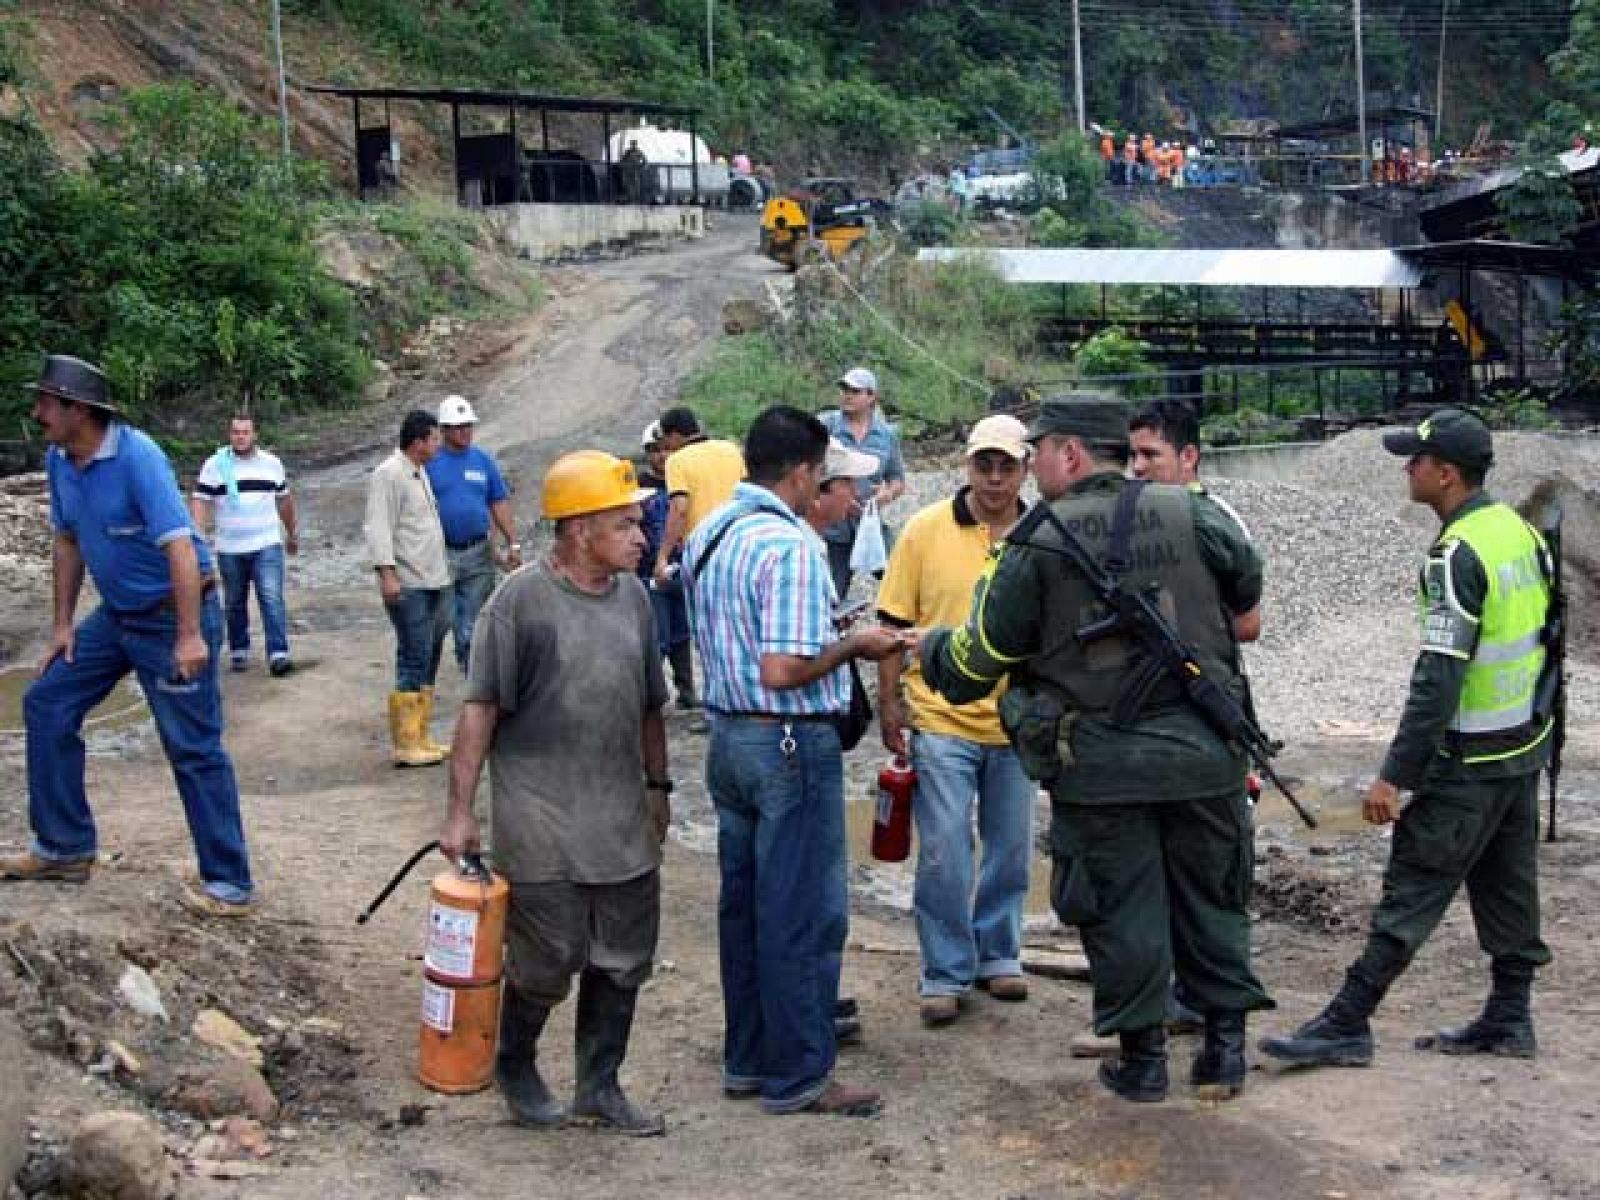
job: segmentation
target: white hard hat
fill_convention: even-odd
[[[653,420],[644,430],[641,436],[641,448],[648,451],[657,445],[662,439],[662,433],[659,420]]]
[[[472,425],[477,423],[478,418],[470,403],[461,395],[449,395],[441,402],[438,413],[438,422],[441,427]]]

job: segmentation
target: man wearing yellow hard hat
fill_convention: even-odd
[[[639,486],[632,464],[595,449],[566,454],[552,465],[543,483],[542,516],[555,522],[552,550],[503,581],[482,610],[475,629],[464,701],[458,722],[441,850],[453,860],[481,845],[473,800],[485,758],[491,762],[491,819],[496,867],[512,884],[507,940],[510,949],[496,1075],[514,1121],[525,1126],[556,1126],[567,1116],[537,1072],[536,1045],[548,1017],[578,975],[574,1117],[631,1135],[664,1133],[663,1118],[637,1110],[620,1089],[617,1073],[626,1053],[638,991],[650,973],[659,927],[661,846],[670,816],[663,706],[668,698],[649,597],[636,572],[645,546],[640,503],[654,492]]]

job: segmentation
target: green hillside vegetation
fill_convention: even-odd
[[[150,424],[175,449],[210,443],[218,416],[244,406],[266,418],[355,405],[361,398],[374,353],[389,353],[437,312],[470,313],[488,301],[471,277],[468,247],[482,235],[474,219],[453,209],[357,205],[340,198],[321,163],[279,157],[277,130],[198,88],[175,84],[131,90],[109,114],[108,142],[116,149],[96,155],[84,171],[63,168],[25,110],[0,122],[0,363],[0,438],[25,428],[29,396],[14,385],[35,375],[41,353],[61,349],[102,363],[119,401],[138,422]],[[326,274],[316,240],[329,231],[377,236],[399,249],[400,268],[386,273],[382,288],[354,291]],[[27,72],[0,25],[0,86],[27,87]]]
[[[938,0],[711,0],[283,0],[291,16],[339,25],[419,82],[611,95],[698,105],[719,148],[748,149],[800,173],[815,162],[831,170],[928,163],[991,141],[998,132],[988,108],[1030,136],[1054,136],[1071,110],[1070,5],[1060,0],[1015,0],[953,4]],[[1173,132],[1192,118],[1203,126],[1233,118],[1271,116],[1290,123],[1354,109],[1353,38],[1348,0],[1082,0],[1087,116],[1115,128]],[[1493,121],[1497,137],[1516,137],[1542,102],[1543,60],[1566,36],[1566,0],[1517,0],[1514,16],[1500,0],[1451,0],[1446,42],[1446,141],[1464,144],[1483,121]],[[1369,97],[1433,103],[1439,54],[1439,0],[1366,0],[1365,47]],[[349,76],[372,79],[371,65],[351,62]]]

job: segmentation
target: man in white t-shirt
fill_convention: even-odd
[[[268,667],[274,677],[286,675],[293,669],[287,638],[287,617],[284,599],[285,555],[298,552],[297,515],[280,459],[257,446],[254,418],[239,414],[230,423],[229,444],[212,455],[201,469],[191,500],[191,512],[198,531],[208,533],[214,516],[216,556],[226,595],[227,632],[232,669],[242,671],[249,665],[249,592],[255,588],[266,643]]]

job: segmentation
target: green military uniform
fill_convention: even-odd
[[[1382,891],[1365,948],[1325,1011],[1290,1036],[1264,1039],[1261,1049],[1287,1061],[1323,1065],[1366,1065],[1374,1053],[1368,1017],[1435,928],[1464,882],[1481,947],[1492,959],[1493,990],[1482,1017],[1462,1029],[1441,1031],[1440,1048],[1452,1053],[1533,1054],[1529,990],[1534,971],[1552,957],[1540,936],[1537,876],[1538,777],[1549,762],[1554,722],[1539,700],[1546,664],[1544,629],[1550,604],[1552,565],[1541,537],[1515,511],[1474,487],[1446,518],[1421,570],[1418,601],[1422,643],[1400,724],[1379,774],[1382,780],[1413,795],[1396,820]],[[1446,408],[1411,430],[1385,435],[1390,452],[1486,472],[1493,459],[1490,432],[1475,415]]]
[[[1550,716],[1533,712],[1534,691],[1546,657],[1540,637],[1549,601],[1543,542],[1515,511],[1479,491],[1453,514],[1430,551],[1419,582],[1422,642],[1402,720],[1379,775],[1414,796],[1396,824],[1381,902],[1373,915],[1370,955],[1385,972],[1405,966],[1434,929],[1460,886],[1465,882],[1481,946],[1497,966],[1528,974],[1551,958],[1540,937],[1537,881],[1538,775],[1550,761]]]
[[[963,629],[932,631],[922,643],[924,679],[954,703],[970,702],[1010,677],[1001,717],[1026,768],[1049,787],[1052,801],[1053,902],[1063,922],[1079,926],[1094,982],[1094,1027],[1101,1034],[1160,1028],[1174,969],[1187,1003],[1204,1013],[1243,1013],[1272,1005],[1251,967],[1248,906],[1253,866],[1251,823],[1244,788],[1246,764],[1164,680],[1134,719],[1119,726],[1110,713],[1119,688],[1139,664],[1132,645],[1120,636],[1080,648],[1076,630],[1103,613],[1083,577],[1049,548],[1060,536],[1046,523],[1000,546],[976,589],[971,615]],[[1177,486],[1148,485],[1137,497],[1125,583],[1129,589],[1159,584],[1162,604],[1211,677],[1240,694],[1231,618],[1258,605],[1262,586],[1262,561],[1235,521],[1204,497]],[[1057,518],[1103,561],[1120,495],[1131,481],[1108,471],[1081,480],[1051,506]]]

